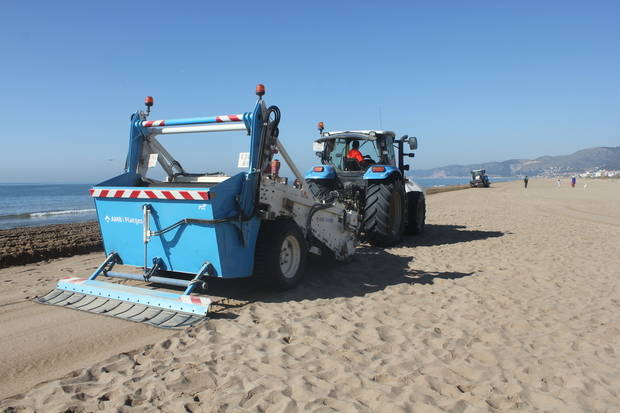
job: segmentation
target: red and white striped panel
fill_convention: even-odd
[[[243,121],[243,114],[232,114],[226,115],[215,116],[203,118],[185,119],[161,120],[143,121],[142,124],[143,127],[154,127],[173,126],[188,125],[204,123],[212,123],[235,122],[239,122]]]
[[[155,120],[153,121],[144,121],[142,124],[143,127],[152,127],[165,126],[165,120]]]
[[[154,199],[177,200],[208,200],[212,197],[208,191],[192,190],[153,190],[113,189],[105,189],[95,188],[90,190],[91,197],[104,198],[118,198],[141,199]]]
[[[180,301],[185,302],[183,303],[198,305],[207,306],[207,307],[211,304],[211,300],[209,298],[196,296],[186,295],[181,295],[180,297]]]
[[[87,278],[75,277],[63,277],[61,280],[61,281],[74,284],[80,284],[88,280]]]
[[[216,122],[235,122],[242,121],[243,119],[243,114],[239,114],[235,115],[228,115],[216,116]]]

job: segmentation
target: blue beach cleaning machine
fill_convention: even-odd
[[[329,252],[338,259],[346,260],[354,253],[359,226],[359,212],[334,199],[329,202],[319,202],[306,187],[303,177],[278,138],[280,113],[276,106],[267,107],[263,99],[264,85],[257,85],[258,99],[252,111],[239,114],[166,120],[147,120],[154,102],[151,96],[145,100],[146,111],[138,111],[131,116],[129,147],[124,173],[94,186],[89,192],[95,202],[106,258],[88,278],[72,277],[61,279],[53,291],[35,300],[41,303],[71,308],[169,328],[180,328],[195,324],[207,316],[211,301],[205,294],[209,277],[232,278],[256,276],[275,289],[284,290],[296,286],[303,276],[307,253]],[[210,133],[219,131],[238,131],[247,134],[250,151],[239,154],[239,165],[244,171],[230,176],[220,173],[188,173],[157,139],[161,134]],[[281,155],[298,180],[296,186],[288,185],[287,179],[279,176],[279,164],[275,154]],[[113,271],[116,264],[142,268],[142,275]],[[167,176],[158,180],[147,177],[148,170],[158,164]],[[152,286],[167,285],[167,292]],[[137,286],[138,282],[147,283],[150,288]]]

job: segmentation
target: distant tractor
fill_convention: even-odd
[[[397,140],[393,131],[367,130],[323,132],[323,123],[319,122],[320,138],[314,142],[314,151],[321,160],[321,165],[315,166],[306,174],[305,179],[309,189],[319,199],[326,203],[333,199],[338,199],[362,212],[361,235],[374,246],[394,246],[402,240],[403,233],[418,234],[424,231],[426,207],[424,189],[404,174],[410,166],[404,164],[404,156],[413,157],[415,153],[404,153],[404,143],[408,144],[410,150],[417,150],[417,138],[404,136]]]
[[[486,174],[486,170],[482,169],[477,169],[479,170],[472,170],[471,173],[472,179],[470,182],[470,186],[473,187],[490,187],[490,182],[488,177]]]

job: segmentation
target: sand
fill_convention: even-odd
[[[0,270],[0,363],[3,373],[0,379],[0,409],[49,412],[65,411],[318,412],[616,412],[620,403],[620,181],[580,181],[577,188],[556,188],[553,180],[532,180],[526,191],[519,182],[495,184],[490,188],[442,193],[428,197],[428,231],[421,237],[411,237],[400,247],[383,250],[362,245],[353,263],[339,266],[317,261],[309,268],[307,279],[296,289],[286,293],[271,293],[250,282],[211,283],[212,295],[218,302],[211,320],[187,330],[174,332],[79,312],[34,304],[25,297],[46,292],[60,275],[86,273],[102,258],[99,253]]]

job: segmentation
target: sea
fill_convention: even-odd
[[[78,222],[92,221],[96,219],[94,204],[89,194],[90,184],[0,184],[0,229]]]
[[[90,184],[6,184],[0,183],[0,230],[19,227],[27,227],[67,223],[93,221],[97,219],[93,201],[89,195]],[[424,188],[469,184],[469,177],[457,178],[414,178]],[[491,182],[510,181],[518,178],[497,178],[491,177]]]

